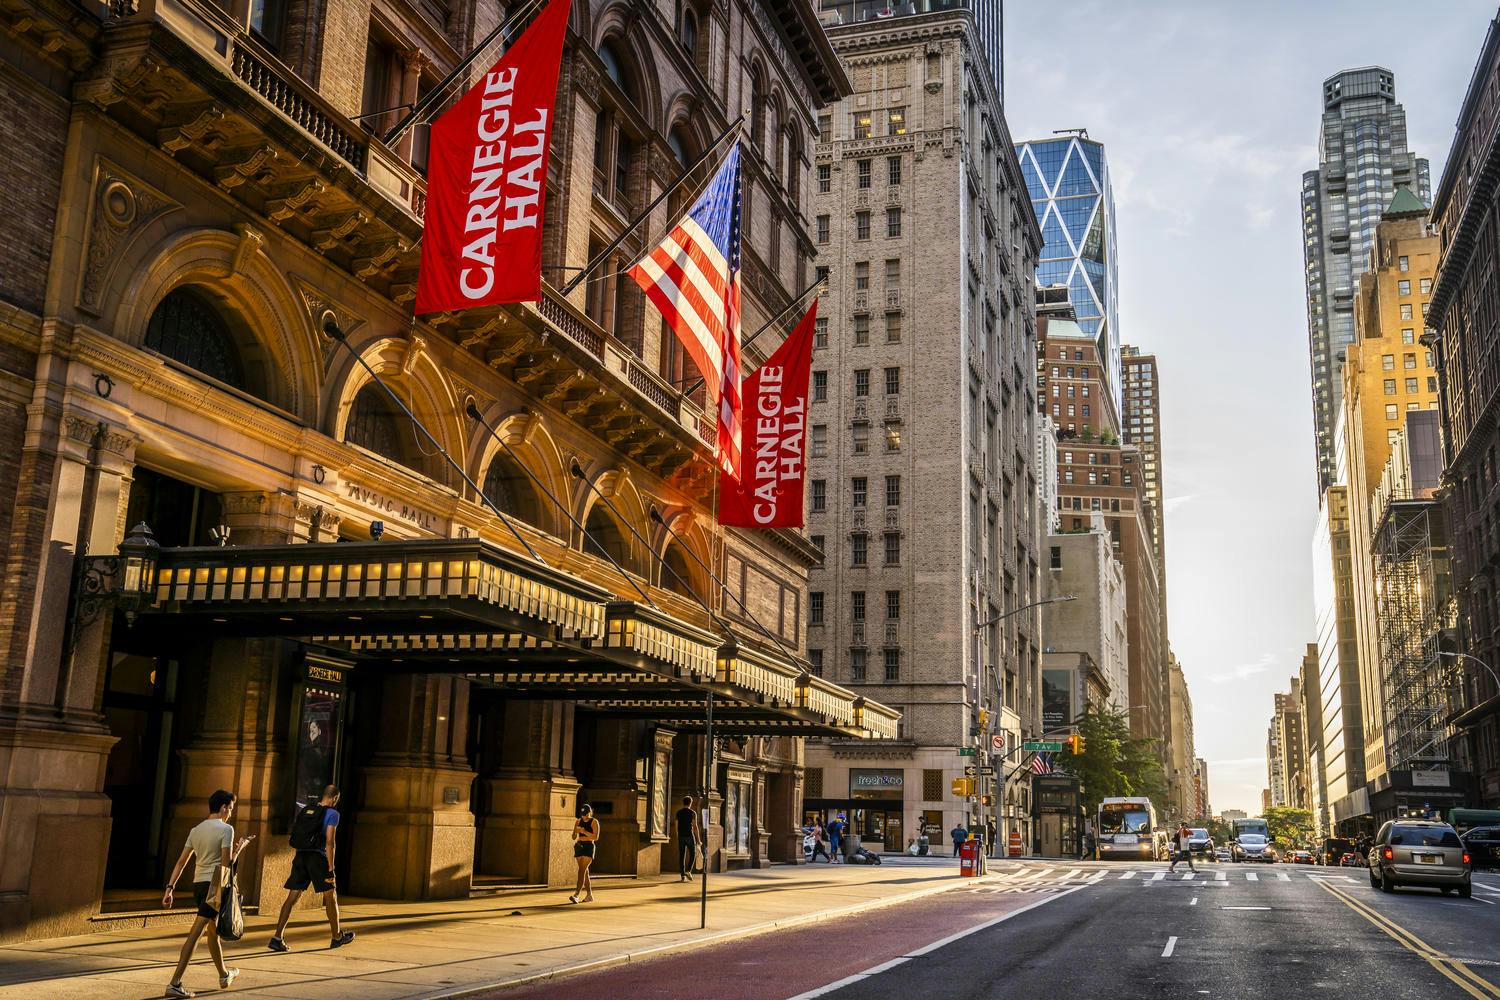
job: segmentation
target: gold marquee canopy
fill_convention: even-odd
[[[521,697],[569,699],[597,712],[662,721],[689,732],[704,727],[706,695],[714,695],[714,729],[728,733],[895,738],[898,713],[809,673],[779,653],[728,640],[646,604],[618,600],[606,589],[478,539],[441,539],[398,542],[166,548],[159,553],[155,597],[139,619],[179,631],[200,631],[219,636],[275,636],[305,641],[379,669],[458,673]]]

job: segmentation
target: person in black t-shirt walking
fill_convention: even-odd
[[[679,853],[679,865],[680,881],[692,881],[695,860],[700,844],[700,834],[690,794],[682,797],[682,807],[675,813]]]
[[[340,948],[352,942],[356,935],[354,931],[341,931],[335,871],[336,836],[340,815],[336,808],[341,793],[335,785],[327,785],[317,803],[303,804],[293,822],[290,841],[295,851],[289,877],[283,885],[289,892],[281,908],[276,928],[268,944],[270,951],[285,952],[290,950],[284,939],[285,930],[295,906],[303,892],[310,890],[321,896],[331,932],[330,948]]]

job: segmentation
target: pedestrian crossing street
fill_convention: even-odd
[[[1190,884],[1198,887],[1223,888],[1321,880],[1339,884],[1355,884],[1361,873],[1322,868],[1311,870],[1289,866],[1268,866],[1257,870],[1239,864],[1230,868],[1202,866],[1195,872],[1182,868],[1169,872],[1165,866],[1118,868],[1081,868],[1064,865],[1026,865],[1018,869],[995,872],[966,890],[973,893],[1046,895],[1081,886],[1128,888],[1149,888],[1161,886]]]

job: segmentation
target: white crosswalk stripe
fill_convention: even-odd
[[[1040,895],[1080,886],[1110,885],[1140,888],[1188,883],[1195,887],[1207,886],[1226,891],[1232,886],[1259,887],[1272,881],[1283,883],[1309,882],[1313,880],[1334,880],[1351,884],[1357,881],[1355,876],[1321,870],[1283,871],[1270,868],[1263,873],[1240,868],[1191,870],[1182,872],[1159,868],[1147,869],[1132,868],[1117,872],[1109,868],[1090,870],[1077,868],[1065,869],[1055,866],[1026,866],[993,873],[982,882],[966,890],[975,893]],[[1478,892],[1499,894],[1475,884]]]

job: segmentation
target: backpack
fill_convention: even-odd
[[[314,803],[301,807],[292,826],[289,839],[291,846],[297,850],[319,851],[325,846],[324,821],[329,807]]]

